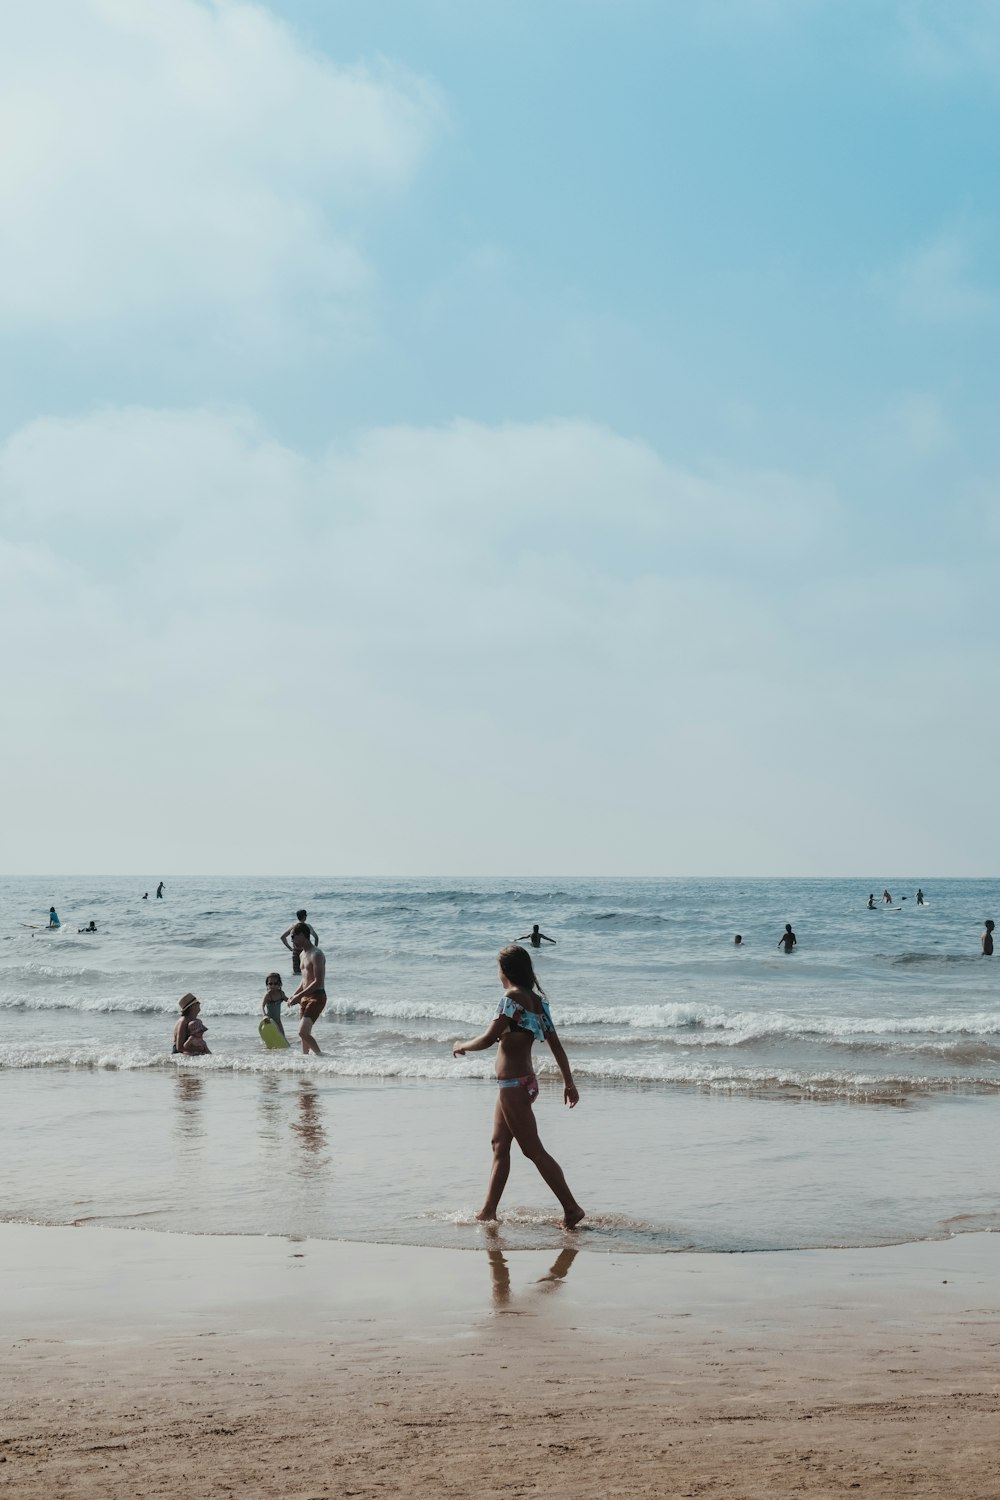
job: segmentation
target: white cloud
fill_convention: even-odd
[[[906,0],[899,7],[903,59],[915,71],[929,77],[952,81],[972,73],[1000,76],[1000,15],[993,0]]]
[[[964,323],[983,318],[995,319],[1000,309],[1000,299],[995,292],[977,283],[974,273],[972,248],[967,239],[958,233],[945,233],[905,255],[890,274],[877,279],[878,287],[893,298],[903,315],[916,321],[943,325]]]
[[[275,442],[251,421],[228,413],[133,410],[29,424],[0,450],[0,629],[28,643],[0,672],[7,710],[28,732],[5,746],[6,769],[19,785],[66,785],[70,828],[92,816],[74,797],[78,781],[114,805],[108,862],[121,868],[135,858],[136,818],[220,869],[247,860],[244,795],[272,823],[285,865],[294,866],[294,833],[282,814],[290,786],[305,777],[314,806],[341,827],[348,867],[362,867],[370,807],[384,807],[391,776],[396,820],[371,858],[392,866],[450,777],[468,783],[469,805],[450,823],[451,848],[472,836],[463,818],[489,819],[515,790],[529,798],[544,786],[566,820],[591,781],[619,765],[626,735],[643,762],[655,746],[694,775],[709,743],[715,763],[728,743],[717,684],[778,653],[782,637],[770,603],[754,597],[754,576],[804,556],[829,523],[829,495],[785,476],[701,476],[670,468],[652,448],[586,422],[375,430],[311,460]],[[532,754],[512,766],[502,741],[526,713],[531,723]],[[682,733],[676,710],[708,701],[704,730]],[[205,817],[211,795],[236,804],[221,824]],[[15,837],[30,845],[32,816],[26,802],[24,825]]]
[[[922,461],[940,454],[952,446],[954,439],[953,430],[944,406],[940,399],[931,393],[912,391],[901,394],[889,405],[884,422],[884,437],[889,453],[911,461]]]
[[[342,67],[304,48],[291,30],[259,5],[231,0],[35,0],[32,4],[4,7],[0,39],[0,328],[34,330],[175,318],[224,330],[232,322],[266,333],[302,295],[310,298],[310,318],[322,316],[362,289],[369,273],[353,227],[374,192],[398,188],[412,177],[441,112],[432,86],[393,68]]]
[[[828,488],[784,474],[694,474],[666,463],[652,447],[586,422],[378,429],[307,458],[239,414],[134,409],[30,424],[0,447],[0,632],[21,644],[0,661],[0,697],[17,732],[4,737],[3,774],[20,792],[5,814],[5,851],[11,868],[141,869],[152,857],[163,870],[396,871],[697,870],[849,867],[868,828],[892,827],[905,842],[918,794],[911,746],[941,765],[969,756],[968,787],[984,777],[997,725],[993,701],[972,689],[994,644],[991,580],[949,568],[861,567],[841,544],[842,513]],[[972,813],[972,792],[934,864],[957,863]],[[890,818],[883,785],[870,777],[870,756],[895,766]],[[787,854],[787,797],[802,811],[794,856]]]

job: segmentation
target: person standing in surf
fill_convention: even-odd
[[[791,954],[797,943],[797,938],[790,924],[786,923],[784,932],[780,938],[777,946],[783,946],[784,950],[786,954]]]
[[[302,983],[288,1000],[288,1005],[299,1005],[301,1018],[299,1032],[303,1053],[321,1055],[320,1049],[312,1035],[312,1028],[327,1004],[327,994],[325,988],[326,961],[323,951],[311,943],[311,929],[306,922],[298,922],[291,930],[292,946],[297,946],[301,961]]]
[[[995,924],[992,919],[985,919],[984,930],[981,936],[981,952],[982,956],[993,956],[994,952],[994,940],[993,935]]]
[[[293,973],[297,975],[301,973],[301,938],[297,943],[292,935],[304,925],[308,930],[313,947],[319,947],[319,938],[314,928],[307,921],[307,913],[305,909],[299,909],[296,914],[296,922],[288,927],[280,936],[280,941],[292,953],[292,965]]]
[[[481,1221],[494,1221],[509,1176],[511,1145],[515,1140],[564,1208],[563,1227],[573,1230],[585,1216],[585,1210],[574,1199],[561,1168],[541,1143],[532,1107],[539,1087],[532,1067],[531,1050],[535,1040],[547,1042],[564,1079],[564,1101],[571,1110],[580,1100],[566,1054],[556,1033],[545,995],[538,983],[528,951],[512,944],[498,954],[499,976],[505,992],[493,1021],[483,1034],[471,1040],[453,1044],[454,1058],[498,1045],[496,1064],[498,1091],[492,1133],[493,1161],[486,1199],[476,1218]]]
[[[528,941],[534,949],[540,949],[542,941],[555,945],[556,941],[540,931],[539,925],[536,923],[529,934],[522,935],[518,942]]]

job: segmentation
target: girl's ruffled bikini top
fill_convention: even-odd
[[[531,1035],[535,1040],[543,1041],[548,1033],[554,1031],[554,1026],[547,1001],[540,997],[541,1015],[526,1009],[506,993],[499,1003],[496,1013],[496,1017],[506,1017],[511,1023],[511,1028],[521,1030]]]

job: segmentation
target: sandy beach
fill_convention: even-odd
[[[136,1231],[4,1225],[0,1231],[0,1301],[5,1369],[0,1484],[19,1496],[203,1496],[280,1491],[284,1496],[733,1496],[862,1494],[991,1497],[1000,1494],[996,1417],[1000,1403],[1000,1237],[984,1233],[886,1248],[741,1255],[606,1256],[574,1253],[570,1236],[560,1253],[504,1252],[502,1229],[468,1252],[274,1238],[187,1236]]]

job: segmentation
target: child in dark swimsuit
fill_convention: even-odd
[[[566,1054],[556,1034],[545,996],[538,984],[528,952],[516,944],[499,953],[499,973],[505,992],[491,1026],[478,1038],[453,1044],[453,1057],[499,1045],[496,1066],[498,1093],[493,1126],[493,1165],[485,1204],[476,1217],[482,1221],[496,1220],[499,1203],[509,1175],[511,1143],[516,1140],[524,1155],[533,1163],[564,1209],[563,1227],[574,1229],[585,1215],[567,1185],[562,1169],[540,1142],[532,1105],[538,1094],[538,1083],[531,1066],[531,1051],[534,1040],[547,1041],[564,1079],[564,1102],[572,1109],[579,1099]]]

